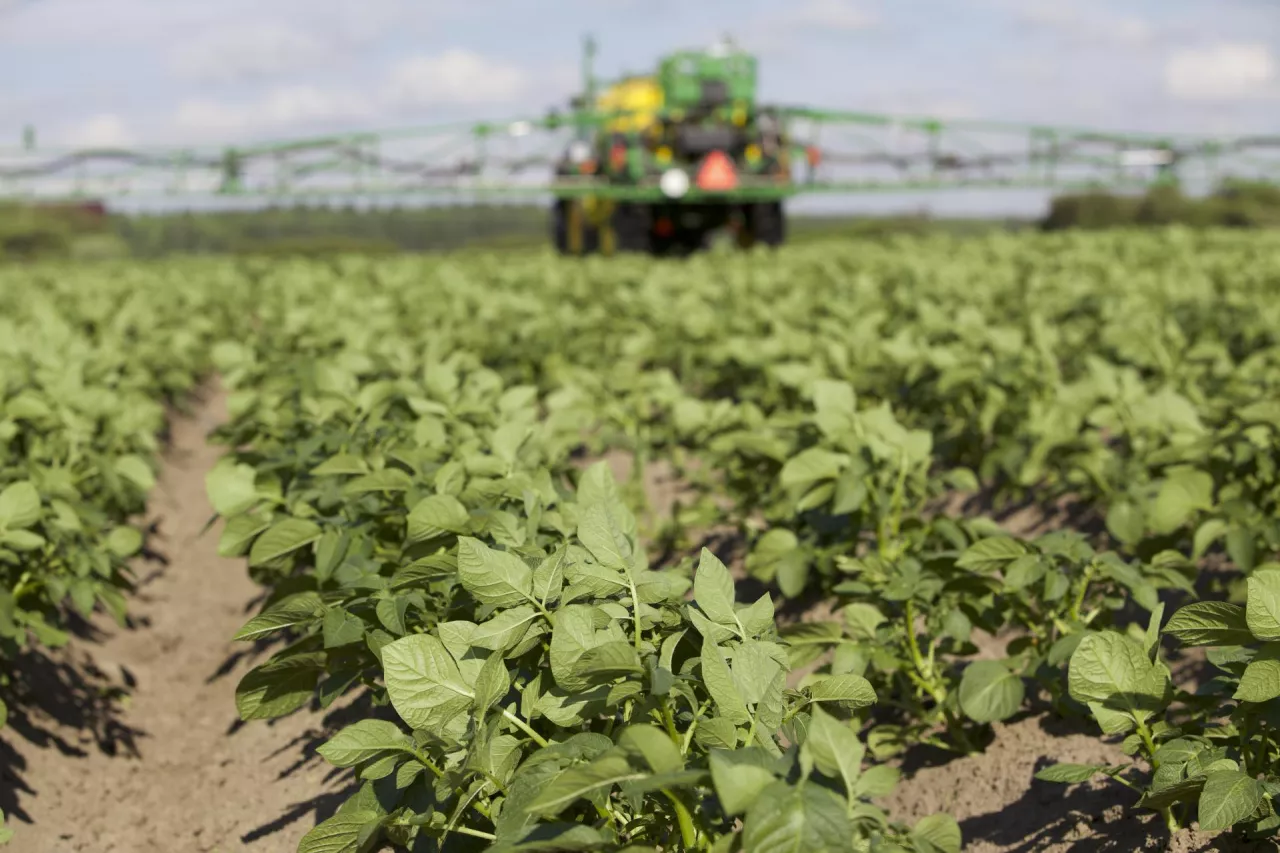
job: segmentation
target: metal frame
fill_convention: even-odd
[[[586,109],[604,84],[594,76],[595,43],[588,38],[582,55],[583,94],[568,113],[496,122],[461,123],[225,146],[80,150],[38,149],[30,132],[22,148],[0,149],[0,200],[32,200],[234,198],[265,200],[399,196],[425,196],[459,200],[511,197],[601,198],[613,201],[665,201],[655,179],[626,186],[593,176],[557,177],[554,169],[571,139],[591,139],[611,120],[627,115]],[[1216,183],[1225,177],[1280,182],[1280,136],[1222,137],[1105,132],[1087,129],[973,120],[952,120],[783,106],[769,109],[785,126],[794,167],[789,184],[744,175],[736,192],[707,194],[692,188],[682,201],[765,201],[805,194],[845,194],[962,189],[1036,189],[1141,188],[1168,181]],[[817,166],[808,158],[821,154]]]

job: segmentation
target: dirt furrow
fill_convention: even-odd
[[[344,796],[329,767],[314,754],[327,722],[320,714],[300,713],[275,723],[239,723],[234,702],[235,685],[255,661],[244,655],[248,647],[228,640],[248,617],[248,608],[258,592],[241,562],[215,556],[220,526],[203,530],[212,512],[204,491],[204,475],[221,453],[204,438],[225,415],[223,395],[215,387],[202,395],[193,414],[173,421],[172,443],[147,513],[158,529],[153,546],[166,562],[147,561],[138,566],[143,582],[130,607],[137,626],[122,631],[108,618],[96,618],[67,649],[52,657],[34,657],[21,664],[18,686],[25,708],[0,735],[0,769],[7,777],[0,787],[0,803],[16,833],[11,849],[28,853],[189,853],[217,852],[291,853],[319,815],[330,814]]]

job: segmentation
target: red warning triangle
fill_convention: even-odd
[[[696,181],[698,188],[704,191],[729,191],[735,189],[738,184],[737,174],[730,160],[723,152],[717,150],[711,152],[705,160],[700,170]]]

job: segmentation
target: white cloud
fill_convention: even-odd
[[[77,147],[100,148],[125,147],[136,144],[136,138],[129,130],[123,118],[115,114],[108,113],[96,115],[72,130],[65,135],[69,142]]]
[[[331,45],[313,33],[283,24],[263,23],[247,29],[217,30],[203,34],[188,42],[180,43],[171,50],[171,64],[180,75],[201,82],[227,83],[255,77],[265,77],[319,65],[330,52]]]
[[[425,108],[442,108],[458,114],[472,107],[491,109],[505,106],[527,112],[531,95],[545,92],[549,100],[563,97],[573,80],[568,67],[534,75],[520,67],[464,50],[453,49],[434,55],[413,56],[393,64],[382,77],[360,86],[287,85],[274,87],[258,98],[236,102],[205,98],[182,101],[173,118],[173,134],[182,139],[245,138],[371,123],[412,121],[414,113]],[[539,103],[536,110],[552,105]]]
[[[783,13],[798,24],[832,30],[848,32],[864,30],[875,26],[879,21],[878,17],[861,6],[848,0],[809,0],[792,11]]]
[[[1149,45],[1158,37],[1157,28],[1147,21],[1134,15],[1117,14],[1109,10],[1080,3],[1067,4],[1057,0],[1038,0],[1031,2],[1020,0],[1014,8],[1015,20],[1033,28],[1046,30],[1074,42],[1102,46],[1116,45],[1134,47]]]
[[[1187,100],[1238,100],[1277,95],[1277,66],[1274,58],[1267,46],[1260,44],[1219,43],[1213,45],[1176,51],[1168,59],[1165,66],[1165,90],[1175,98]]]
[[[185,101],[180,105],[174,118],[175,129],[181,134],[201,136],[233,136],[280,132],[288,129],[373,119],[377,114],[377,106],[354,91],[325,89],[308,85],[276,87],[258,100],[241,103],[228,103],[202,99]]]
[[[438,55],[413,57],[402,61],[393,68],[388,81],[387,95],[394,102],[408,107],[421,106],[509,103],[530,91],[530,78],[527,72],[517,67],[462,49],[450,49]]]

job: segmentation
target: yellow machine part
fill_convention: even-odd
[[[606,126],[607,132],[643,132],[655,122],[657,111],[662,108],[664,101],[662,88],[653,77],[635,77],[626,79],[612,85],[597,97],[597,109],[603,112],[624,112],[628,114],[609,121]]]

